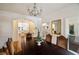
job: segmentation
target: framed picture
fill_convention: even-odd
[[[74,25],[69,25],[69,34],[75,35],[74,34]]]

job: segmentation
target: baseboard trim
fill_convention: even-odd
[[[79,55],[79,54],[74,51],[70,50],[67,50],[76,55]]]

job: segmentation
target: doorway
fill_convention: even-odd
[[[31,35],[35,35],[35,27],[36,27],[34,22],[30,20],[13,20],[13,37],[12,35],[13,41],[18,41],[18,43],[17,48],[18,46],[20,50],[21,50],[25,49],[26,43],[26,34],[30,32],[31,33],[33,34]]]

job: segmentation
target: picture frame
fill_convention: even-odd
[[[69,34],[74,35],[74,24],[70,25],[69,26]]]
[[[57,34],[61,34],[61,19],[57,19],[59,20],[55,20],[51,21],[51,32],[54,33],[54,30]]]

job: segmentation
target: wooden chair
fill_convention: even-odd
[[[26,36],[26,41],[28,41],[32,40],[32,34],[31,33],[27,33]]]
[[[34,45],[34,43],[35,39],[33,38],[31,33],[27,33],[26,36],[26,47],[27,49],[33,45]]]
[[[22,50],[19,48],[19,42],[18,41],[14,41],[13,44],[14,50],[14,54],[16,54]]]
[[[60,35],[62,36],[57,37],[57,45],[65,49],[67,49],[67,40],[64,36]]]
[[[50,42],[48,43],[52,43],[52,35],[48,34],[47,33],[45,41]]]
[[[6,43],[9,54],[10,55],[14,54],[13,53],[13,47],[12,38],[8,38],[8,41]]]

